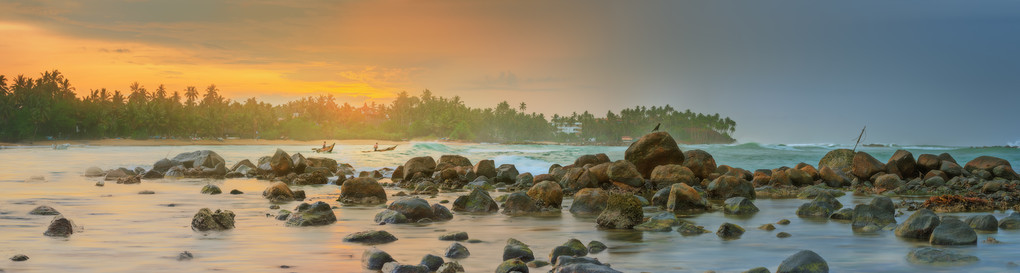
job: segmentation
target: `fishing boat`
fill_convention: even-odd
[[[325,147],[319,148],[312,148],[312,150],[318,153],[332,153],[333,149],[334,149],[335,143],[332,143],[334,144]]]
[[[384,149],[372,150],[362,151],[363,153],[374,152],[383,152],[392,151],[399,145],[392,145],[394,146],[383,148]]]

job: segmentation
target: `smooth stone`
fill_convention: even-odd
[[[975,256],[962,254],[956,251],[929,247],[920,247],[912,250],[908,253],[907,258],[908,261],[914,264],[941,266],[956,266],[970,264],[977,262],[979,258]]]

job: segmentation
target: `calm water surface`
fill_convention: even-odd
[[[928,244],[896,238],[891,231],[870,235],[854,235],[846,223],[801,219],[794,212],[805,200],[755,200],[761,212],[749,218],[726,217],[720,212],[697,215],[689,219],[713,231],[725,221],[741,225],[748,231],[739,240],[723,241],[711,233],[687,238],[675,232],[597,231],[593,219],[575,217],[567,211],[571,200],[564,200],[564,212],[556,216],[512,217],[501,215],[456,215],[452,221],[420,225],[376,225],[371,218],[383,208],[343,206],[335,210],[339,222],[324,227],[289,227],[267,215],[276,213],[260,193],[270,182],[251,179],[206,180],[202,179],[150,179],[136,185],[122,185],[108,182],[105,187],[93,186],[98,179],[79,176],[85,168],[149,167],[160,158],[194,150],[209,149],[217,151],[231,165],[238,161],[272,154],[274,146],[101,147],[72,147],[61,152],[46,148],[0,149],[0,188],[0,256],[29,255],[29,262],[0,261],[0,269],[11,272],[363,272],[359,259],[367,246],[342,242],[343,237],[358,230],[385,229],[400,239],[396,242],[378,246],[395,257],[399,262],[417,264],[426,253],[441,256],[450,242],[437,241],[438,235],[452,231],[467,231],[472,239],[481,239],[482,243],[466,244],[472,256],[458,261],[470,272],[492,272],[500,262],[505,239],[512,237],[531,245],[538,259],[546,260],[551,249],[571,238],[604,241],[611,249],[593,256],[623,272],[738,272],[762,265],[773,271],[784,258],[802,249],[812,249],[827,260],[832,272],[1017,272],[1006,263],[1020,261],[1020,232],[1002,230],[997,233],[979,234],[979,245],[954,248],[982,259],[979,263],[963,267],[935,268],[915,266],[905,261],[906,253],[913,247]],[[359,171],[398,166],[412,156],[462,154],[474,161],[493,158],[497,164],[514,163],[521,172],[544,173],[551,163],[568,164],[581,154],[606,153],[614,160],[622,159],[626,147],[579,147],[544,145],[447,145],[435,143],[415,143],[401,146],[391,153],[360,153],[366,146],[337,146],[338,153],[324,155],[355,166]],[[751,143],[736,145],[698,145],[681,147],[686,149],[703,149],[713,154],[718,163],[752,170],[806,162],[814,165],[833,145],[763,145]],[[229,209],[236,213],[236,229],[223,232],[195,232],[190,229],[191,218],[200,208]],[[84,229],[68,238],[52,238],[42,235],[52,217],[27,215],[37,205],[51,205]],[[948,152],[962,163],[980,155],[993,155],[1020,163],[1020,154],[1014,149],[977,149],[927,146],[906,148],[915,154]],[[340,189],[334,185],[302,186],[311,201],[335,202]],[[198,192],[205,184],[216,184],[226,192],[237,188],[243,195],[203,195]],[[896,148],[862,148],[884,162]],[[758,231],[757,226],[781,219],[791,219],[791,225],[777,225],[776,231]],[[847,196],[838,199],[848,208],[871,198]],[[185,250],[194,253],[194,261],[176,262],[176,255]],[[283,146],[283,150],[313,156],[305,146]],[[427,201],[454,200],[458,194],[442,194]],[[996,237],[1002,244],[983,244],[985,237]],[[775,234],[782,231],[794,235],[788,239],[775,238]],[[292,209],[301,202],[282,204],[283,209]],[[154,195],[137,195],[142,190],[154,190]],[[992,213],[999,219],[1009,212]],[[901,223],[910,213],[897,217]],[[41,175],[45,180],[29,179]],[[544,272],[548,267],[533,271]]]

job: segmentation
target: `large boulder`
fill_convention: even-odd
[[[905,179],[909,179],[917,177],[919,173],[916,162],[912,154],[908,151],[900,149],[894,153],[886,164],[888,173],[896,174]]]
[[[691,170],[697,178],[703,179],[707,178],[716,171],[717,166],[715,161],[711,154],[702,150],[697,149],[684,152],[684,161],[683,166]]]
[[[744,228],[738,225],[730,223],[722,223],[716,233],[716,235],[725,240],[739,239],[745,232]]]
[[[843,173],[851,173],[853,160],[855,156],[854,151],[847,149],[837,149],[828,152],[818,163],[818,168],[827,167]]]
[[[950,217],[942,219],[940,224],[933,230],[929,242],[933,245],[974,245],[977,241],[977,234],[969,225],[958,219]]]
[[[989,214],[983,215],[977,215],[971,216],[966,218],[965,222],[972,228],[976,231],[990,232],[994,232],[998,231],[998,221],[993,215]]]
[[[785,171],[790,181],[793,186],[802,187],[809,186],[814,184],[814,180],[811,175],[807,172],[800,169],[792,168],[785,170]]]
[[[457,167],[466,166],[470,167],[472,164],[470,160],[463,156],[459,155],[442,155],[439,160],[436,166],[436,170],[441,170],[453,167]]]
[[[462,195],[455,200],[453,204],[453,210],[455,211],[473,213],[493,213],[499,211],[499,206],[491,197],[487,192],[479,188],[475,188],[467,195]]]
[[[852,228],[854,232],[876,232],[887,226],[896,223],[894,213],[871,204],[858,204],[854,209],[852,223]]]
[[[1020,213],[1016,212],[1010,213],[1010,215],[999,220],[999,228],[1002,229],[1013,230],[1020,229]]]
[[[392,262],[396,261],[387,253],[383,251],[373,247],[364,251],[361,259],[363,268],[370,270],[381,270],[386,263]]]
[[[497,273],[509,273],[513,272],[520,273],[528,273],[529,269],[524,260],[518,259],[511,259],[509,260],[505,260],[500,264],[498,266],[495,271]]]
[[[972,160],[965,165],[964,169],[969,172],[975,172],[979,170],[988,172],[992,174],[996,177],[1000,177],[1009,180],[1015,180],[1020,178],[1012,168],[1008,161],[1000,158],[989,156],[981,156]]]
[[[153,164],[153,166],[152,170],[153,170],[160,173],[164,173],[174,166],[175,166],[174,162],[169,159],[165,158],[160,160],[159,160]]]
[[[494,182],[498,183],[502,182],[503,183],[511,184],[515,183],[516,177],[520,174],[516,168],[513,164],[502,164],[497,168],[497,172],[494,178]]]
[[[509,238],[506,243],[503,254],[503,260],[519,259],[525,262],[529,262],[535,259],[533,252],[528,245],[513,238]]]
[[[853,156],[852,174],[862,180],[868,181],[874,175],[885,170],[885,165],[867,153],[863,152],[858,152]]]
[[[367,177],[346,180],[340,187],[340,195],[337,201],[346,204],[378,204],[385,203],[387,200],[386,193],[382,186],[378,183],[376,179]]]
[[[643,212],[640,200],[636,196],[627,194],[610,194],[608,200],[606,208],[601,213],[596,220],[597,225],[602,228],[619,229],[629,229],[641,223],[643,219]]]
[[[609,164],[607,174],[610,182],[621,183],[631,187],[639,188],[644,186],[644,179],[637,169],[635,165],[628,161],[624,160],[619,160]]]
[[[759,210],[751,201],[751,200],[744,197],[734,197],[727,199],[724,203],[724,214],[745,215],[757,213]]]
[[[502,213],[509,215],[520,215],[538,212],[542,209],[536,205],[536,201],[532,199],[526,193],[520,192],[516,192],[508,195],[505,202],[502,204],[503,209]]]
[[[239,172],[243,174],[247,173],[249,171],[254,170],[258,167],[257,166],[247,159],[245,159],[241,161],[236,163],[228,170],[231,172]],[[154,169],[155,171],[155,166]]]
[[[700,195],[695,189],[685,184],[681,183],[679,184],[673,184],[671,187],[666,207],[668,211],[677,212],[698,212],[706,210],[709,208],[707,200]]]
[[[403,171],[404,175],[403,180],[409,181],[418,173],[422,173],[422,177],[431,177],[436,170],[436,162],[432,157],[426,156],[421,157],[415,157],[408,160],[404,165]]]
[[[232,211],[226,210],[217,210],[214,212],[207,208],[201,208],[193,217],[191,225],[192,229],[198,231],[209,231],[211,230],[216,231],[232,229],[236,226],[234,221],[235,215]]]
[[[683,183],[690,185],[696,184],[699,181],[693,171],[688,168],[681,165],[672,164],[656,166],[650,175],[650,183],[657,189],[669,188],[672,184]]]
[[[225,164],[225,160],[219,155],[213,151],[209,150],[201,150],[192,152],[178,154],[171,161],[176,163],[175,165],[182,165],[188,168],[204,167],[215,168],[217,164]]]
[[[286,226],[318,226],[331,224],[337,221],[335,214],[330,205],[321,201],[319,201],[312,204],[304,203],[298,206],[295,212],[290,214],[290,218],[286,222]]]
[[[610,162],[607,156],[603,158],[598,155],[605,155],[603,154],[596,155],[592,154],[586,154],[588,155],[583,155],[579,157],[574,161],[573,166],[577,166],[579,167],[591,164],[592,166]]]
[[[281,202],[292,201],[297,199],[295,193],[283,182],[274,182],[267,187],[263,192],[263,197],[268,199],[274,202]]]
[[[496,177],[497,173],[493,160],[480,160],[474,167],[474,173],[479,176],[484,176],[491,179]]]
[[[398,240],[395,236],[388,232],[384,230],[369,230],[365,231],[357,232],[346,235],[343,239],[344,242],[348,242],[359,243],[369,245],[374,245],[390,243]]]
[[[563,197],[563,191],[561,187],[558,183],[551,181],[544,181],[536,184],[527,191],[527,195],[534,199],[540,205],[544,207],[556,208],[560,208]]]
[[[415,197],[408,197],[406,198],[401,198],[391,203],[387,208],[402,214],[411,222],[416,222],[423,219],[428,219],[435,220],[435,212],[426,200]]]
[[[782,261],[776,272],[779,273],[827,273],[829,270],[827,263],[823,258],[813,251],[807,250],[802,250]]]
[[[629,161],[635,165],[638,171],[643,177],[648,178],[656,166],[671,164],[683,165],[685,157],[683,153],[671,135],[664,131],[650,133],[643,136],[629,146],[625,153],[625,160]]]
[[[293,168],[292,171],[296,173],[304,173],[306,168],[308,167],[308,163],[304,156],[299,153],[297,153],[293,155],[292,154],[291,159],[293,164]]]
[[[738,177],[728,175],[724,175],[718,177],[708,185],[707,189],[708,197],[714,199],[726,199],[734,197],[744,197],[750,199],[756,199],[755,190],[751,182],[750,182]]]
[[[821,181],[825,184],[830,187],[839,187],[850,184],[848,179],[828,166],[824,166],[819,169],[819,177]]]
[[[941,162],[942,160],[938,158],[938,156],[931,154],[922,154],[917,157],[916,166],[921,173],[926,173],[932,170],[939,170],[941,166]]]
[[[833,213],[841,207],[834,206],[833,201],[837,204],[839,203],[832,196],[827,193],[820,194],[811,202],[801,205],[796,212],[799,217],[816,218],[828,218]]]
[[[274,154],[271,158],[269,162],[270,170],[275,174],[279,176],[286,175],[294,171],[294,163],[291,156],[281,149],[277,149]]]
[[[306,158],[307,166],[309,167],[326,168],[331,173],[335,173],[339,170],[338,163],[335,159],[323,157],[310,157]]]
[[[469,257],[470,253],[468,249],[460,243],[454,242],[447,249],[444,256],[448,258],[461,259]]]
[[[900,225],[894,231],[896,236],[908,238],[921,239],[928,239],[935,228],[940,225],[941,221],[939,217],[933,212],[927,209],[919,209],[909,217]]]
[[[596,216],[602,213],[602,211],[606,208],[609,197],[609,195],[607,191],[597,188],[586,188],[576,192],[573,196],[573,202],[570,208],[570,212],[579,216]]]
[[[900,179],[899,175],[890,173],[891,174],[887,174],[881,175],[875,178],[874,185],[875,188],[885,190],[893,190],[897,188],[901,187],[905,185],[904,181]]]
[[[51,221],[47,229],[44,233],[44,235],[54,237],[67,237],[71,235],[75,232],[76,227],[72,221],[66,218],[62,215],[56,215]]]
[[[560,181],[561,186],[565,186],[565,188],[571,191],[578,191],[585,188],[596,188],[600,186],[598,177],[594,172],[584,168],[575,167],[569,171],[567,175]]]
[[[88,177],[99,177],[104,176],[107,174],[102,169],[98,167],[92,166],[93,167],[89,167],[84,171],[83,176]]]

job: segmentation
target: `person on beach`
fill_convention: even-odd
[[[322,145],[322,150],[325,150],[326,148],[326,142],[324,141]]]
[[[378,151],[378,143],[375,143],[374,148],[373,146],[373,151]]]

